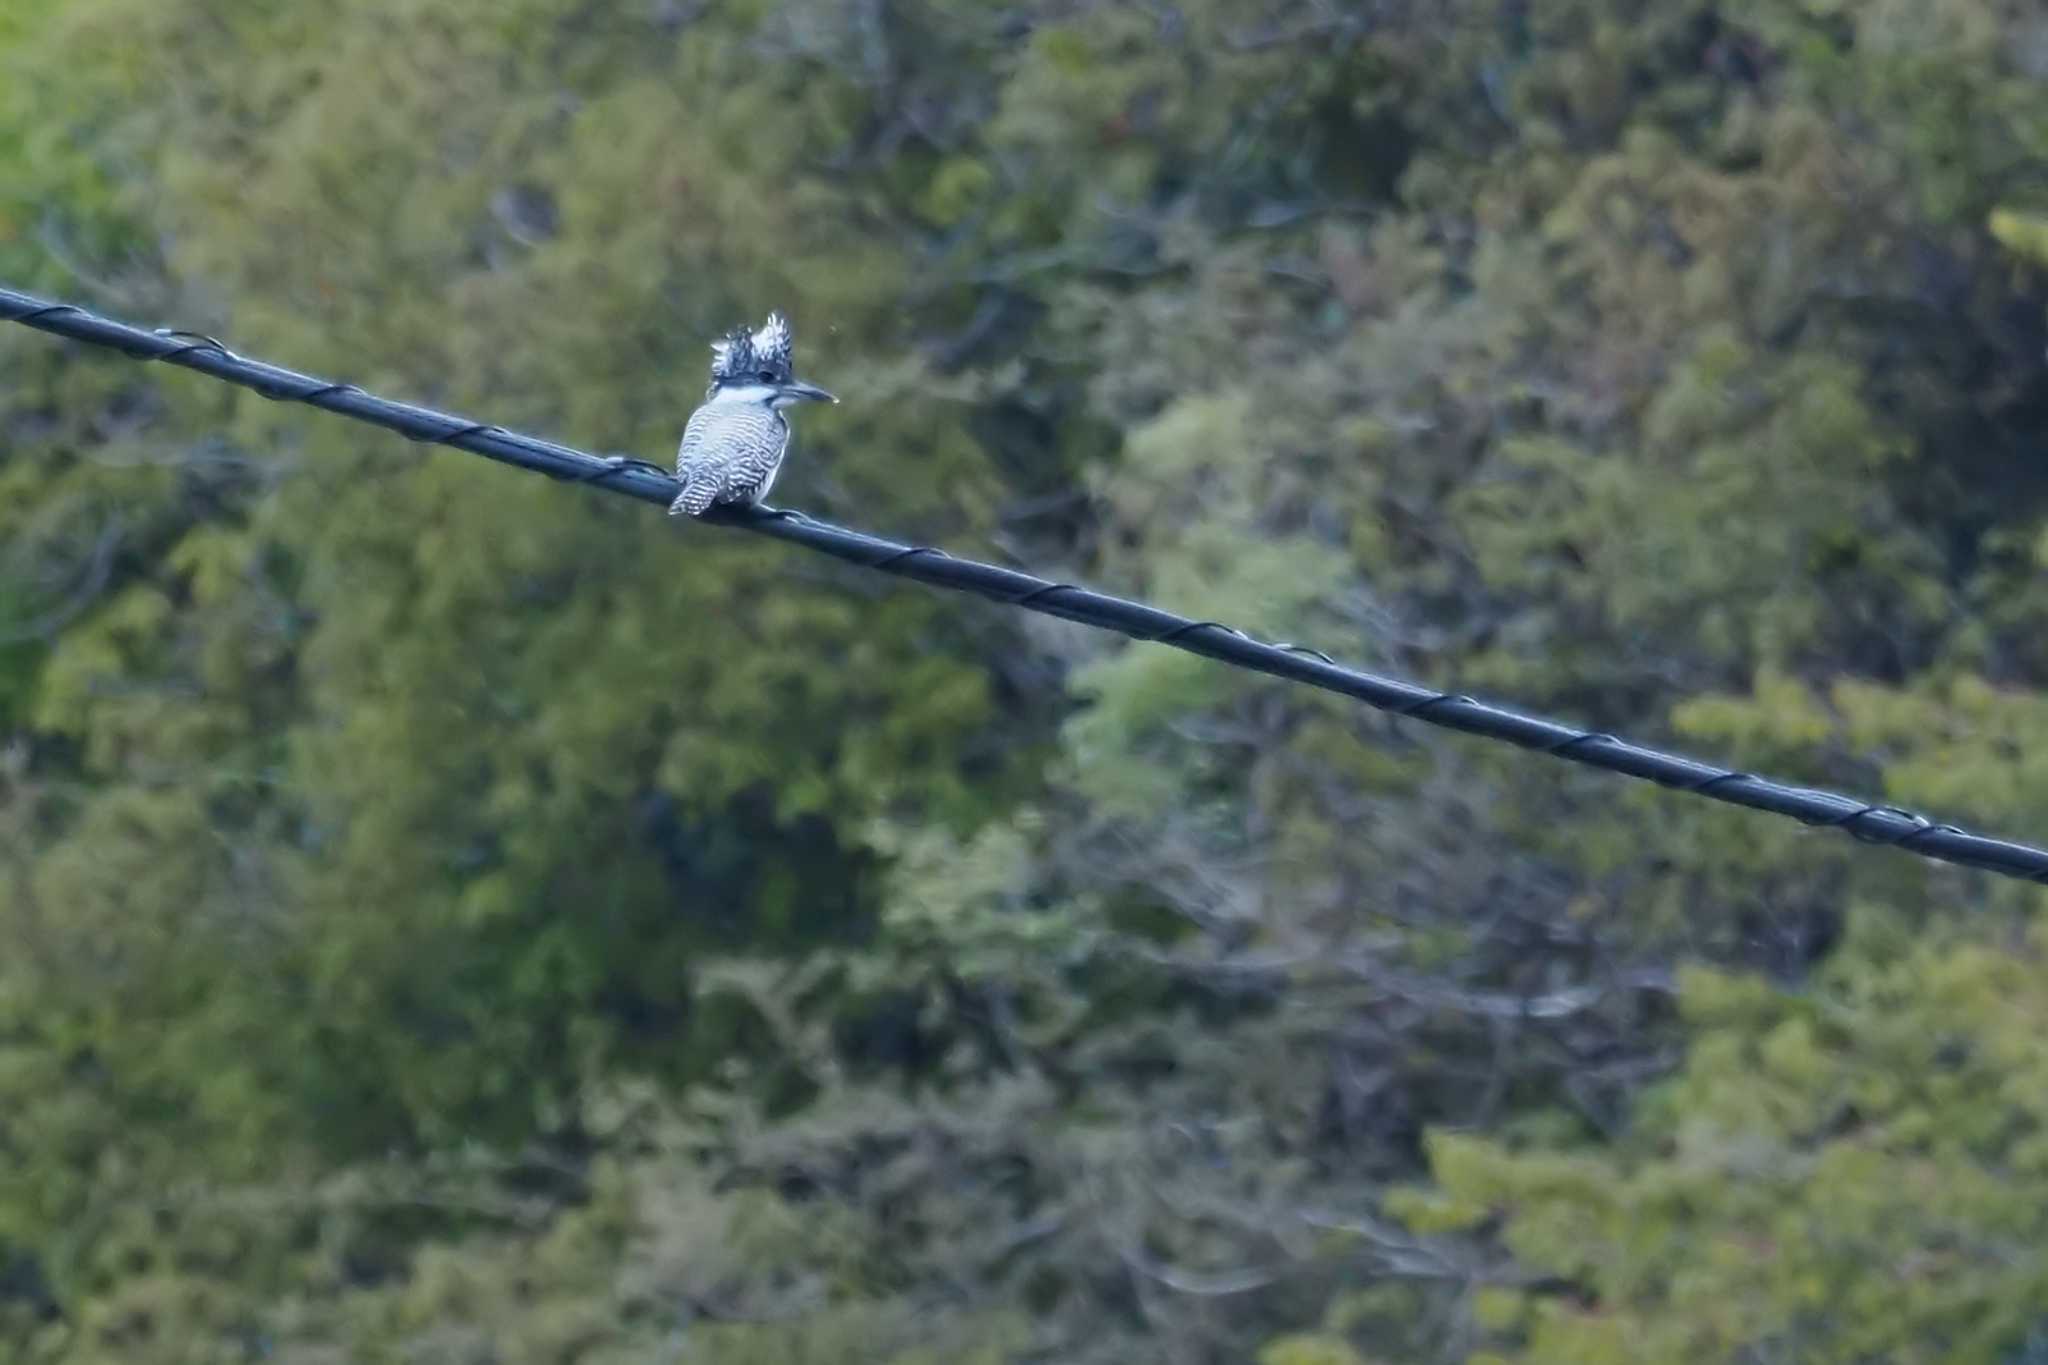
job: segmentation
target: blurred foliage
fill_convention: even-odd
[[[2043,1341],[2040,1196],[2028,1190],[2044,1171],[2042,1026],[2039,927],[2006,944],[1907,932],[1887,915],[1858,913],[1858,931],[1799,996],[1706,971],[1686,983],[1690,1057],[1680,1073],[1642,1098],[1627,1139],[1594,1154],[1509,1153],[1488,1138],[1445,1136],[1432,1151],[1449,1202],[1504,1218],[1506,1241],[1524,1262],[1574,1282],[1577,1296],[1506,1302],[1495,1327],[1517,1344],[1506,1359],[1584,1362],[1761,1358],[1998,1361],[2028,1357]]]
[[[901,585],[13,328],[0,349],[0,1356],[40,1362],[1218,1361],[2033,1360],[2046,1351],[2039,893],[1429,731],[1251,675]],[[2017,0],[1198,0],[977,5],[966,0],[511,0],[498,4],[16,0],[0,12],[0,278],[135,319],[210,330],[252,354],[591,447],[662,458],[701,391],[709,337],[774,305],[792,313],[804,370],[850,400],[804,418],[780,498],[830,517],[1087,581],[1398,672],[2037,839],[2048,798],[2048,102],[2048,19]]]

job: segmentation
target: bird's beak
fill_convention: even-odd
[[[805,382],[793,380],[781,386],[781,391],[784,396],[796,399],[834,403],[839,401],[835,396],[823,389]]]

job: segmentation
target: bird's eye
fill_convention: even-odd
[[[770,383],[774,382],[775,376],[773,370],[761,370],[758,375],[759,380],[764,383]]]

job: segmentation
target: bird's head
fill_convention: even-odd
[[[771,312],[763,326],[754,332],[738,327],[711,344],[714,354],[708,398],[756,402],[779,409],[801,401],[837,402],[837,398],[823,389],[795,378],[792,366],[792,334],[787,320],[778,312]]]

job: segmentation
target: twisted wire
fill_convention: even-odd
[[[1941,861],[2048,886],[2048,850],[1980,835],[1904,809],[1820,789],[1795,786],[1446,692],[1340,665],[1321,652],[1295,643],[1263,643],[1224,623],[1186,618],[1145,604],[947,553],[935,547],[900,544],[783,509],[719,505],[699,520],[790,542],[867,568],[1122,634],[1357,699],[1388,713],[1518,746],[1724,803],[1774,814]],[[0,287],[0,318],[139,358],[177,365],[253,390],[271,400],[301,403],[387,429],[419,442],[446,445],[510,465],[665,506],[680,489],[675,480],[649,462],[589,453],[433,409],[376,397],[351,384],[332,382],[238,355],[210,335],[171,329],[144,330],[66,305]]]

